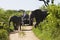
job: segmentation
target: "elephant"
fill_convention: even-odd
[[[10,28],[10,24],[12,21],[14,28],[14,30],[18,30],[18,29],[20,25],[20,29],[21,31],[21,26],[22,22],[21,24],[22,20],[20,15],[19,17],[17,16],[12,16],[9,21],[9,26]]]
[[[35,29],[37,25],[41,22],[47,17],[49,13],[46,13],[49,11],[45,10],[37,9],[33,11],[32,12],[30,16],[30,20],[33,20],[34,17],[36,21],[36,24],[34,25]]]

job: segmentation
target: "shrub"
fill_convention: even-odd
[[[60,6],[52,5],[51,5],[47,7],[47,11],[48,10],[50,14],[46,17],[44,21],[40,23],[37,27],[38,27],[38,31],[37,28],[32,30],[36,30],[33,32],[42,40],[60,40]],[[37,33],[38,33],[38,34],[37,35]],[[39,33],[40,33],[40,34],[39,35]]]
[[[2,29],[0,29],[0,40],[8,40],[9,36],[8,38],[8,32],[6,30]]]

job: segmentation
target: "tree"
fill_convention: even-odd
[[[51,3],[54,4],[54,0],[51,0]]]
[[[48,7],[50,0],[40,0],[38,1],[43,1],[46,7],[47,5]],[[51,4],[54,4],[54,0],[51,0]]]
[[[50,1],[48,0],[40,0],[38,1],[43,1],[46,7],[47,6],[48,6]]]
[[[25,10],[21,9],[22,10],[18,10],[18,12],[25,12]]]

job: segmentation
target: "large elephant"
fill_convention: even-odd
[[[42,11],[41,9],[37,9],[33,11],[32,12],[30,16],[30,20],[33,20],[34,17],[36,19],[36,23],[34,27],[36,28],[36,26],[46,18],[48,14],[46,10]]]
[[[21,19],[21,15],[20,17],[14,16],[12,16],[9,21],[9,25],[10,27],[10,23],[13,22],[14,29],[17,30],[18,30],[18,29],[20,25],[20,31],[21,29],[21,24],[22,20]]]

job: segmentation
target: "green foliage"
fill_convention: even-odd
[[[45,20],[38,25],[38,30],[37,28],[32,30],[36,30],[33,32],[42,40],[60,40],[60,6],[55,5],[51,5],[47,7],[48,12],[50,13],[45,19]],[[40,34],[39,35],[39,33],[40,33]]]
[[[9,28],[11,32],[12,31],[14,30],[14,29],[12,21],[10,26]]]
[[[26,11],[26,14],[28,14],[32,11],[28,10],[30,11]]]
[[[10,17],[16,15],[17,16],[21,16],[23,12],[19,12],[16,10],[5,10],[1,8],[0,9],[0,40],[8,40],[8,35],[11,29],[13,32],[14,28],[12,22],[10,27],[9,28],[9,23]]]
[[[0,29],[0,40],[8,40],[9,36],[8,38],[8,32],[6,30],[2,29]]]
[[[33,31],[38,38],[40,39],[41,32],[42,31],[38,29],[40,28],[33,28]]]

